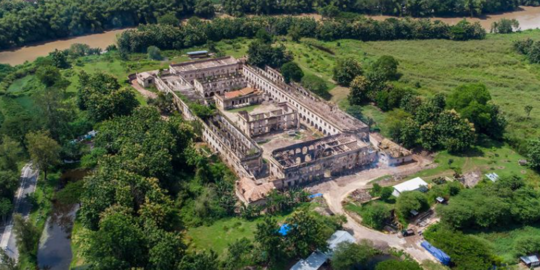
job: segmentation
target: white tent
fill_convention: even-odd
[[[412,179],[402,183],[394,186],[394,190],[392,194],[396,197],[399,197],[401,193],[408,191],[420,191],[424,192],[427,191],[428,184],[422,179],[419,177]]]

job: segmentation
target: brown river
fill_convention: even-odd
[[[78,43],[88,44],[91,47],[98,47],[104,49],[115,42],[116,35],[124,31],[125,30],[114,30],[101,33],[60,40],[19,48],[13,50],[0,52],[0,63],[5,63],[13,65],[21,64],[27,61],[32,61],[41,56],[45,56],[56,48],[61,50],[69,48],[71,44]],[[485,29],[489,31],[493,22],[503,18],[519,20],[521,30],[540,28],[540,7],[521,7],[519,10],[505,13],[488,15],[480,18],[465,18],[470,21],[478,21]],[[443,18],[435,17],[433,18],[451,24],[455,24],[464,18]],[[383,20],[392,16],[371,16],[377,20]],[[309,14],[303,16],[311,16],[318,19],[318,14]]]

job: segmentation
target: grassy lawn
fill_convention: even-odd
[[[209,250],[211,249],[218,253],[221,258],[225,255],[228,245],[244,237],[253,241],[257,225],[264,219],[260,218],[250,221],[243,219],[234,217],[219,220],[208,226],[204,226],[189,228],[187,232],[187,238],[190,243],[190,249],[199,250]],[[281,222],[287,218],[287,215],[279,215],[274,217],[277,221]]]
[[[440,152],[436,154],[435,161],[439,167],[431,169],[425,170],[409,177],[411,178],[419,176],[428,181],[437,177],[452,176],[455,168],[460,168],[463,173],[479,170],[483,173],[494,172],[501,176],[506,176],[515,175],[522,176],[528,183],[537,188],[540,188],[540,176],[536,173],[528,168],[518,164],[519,159],[520,160],[525,158],[514,151],[507,144],[489,146],[480,146],[476,147],[467,153],[460,155],[453,155],[445,151]]]

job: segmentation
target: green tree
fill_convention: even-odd
[[[194,10],[194,14],[201,17],[206,18],[210,18],[214,16],[215,14],[215,9],[213,3],[209,0],[201,0],[195,2]]]
[[[452,231],[439,224],[429,227],[424,233],[424,237],[434,246],[442,250],[452,258],[452,262],[456,265],[453,269],[465,270],[472,269],[489,269],[494,263],[493,261],[494,255],[485,242],[475,237],[464,234],[458,231]]]
[[[304,74],[301,68],[294,62],[288,62],[281,66],[281,73],[283,76],[286,83],[290,83],[292,81],[296,82],[300,82],[301,81]]]
[[[29,254],[33,259],[36,256],[39,239],[40,233],[37,228],[32,222],[31,220],[27,220],[19,214],[15,214],[13,217],[13,232],[15,233],[17,246],[20,254]]]
[[[181,270],[201,270],[214,269],[218,269],[219,265],[218,255],[212,250],[207,251],[192,253],[188,253],[182,260],[178,269]]]
[[[227,270],[232,270],[241,269],[246,266],[252,265],[254,261],[253,260],[253,252],[254,246],[251,241],[246,238],[242,238],[237,240],[228,246],[226,259],[223,264],[223,268]]]
[[[280,228],[277,224],[275,220],[267,216],[266,216],[261,223],[257,223],[257,229],[255,233],[255,239],[259,244],[262,251],[265,252],[267,261],[273,264],[285,258],[284,245],[280,235],[279,236],[278,232]]]
[[[409,192],[404,192],[400,194],[396,201],[396,211],[398,216],[403,219],[407,219],[412,216],[411,211],[415,211],[420,212],[427,210],[429,206],[426,195],[419,191],[407,191]]]
[[[267,65],[274,68],[281,67],[285,63],[290,61],[291,57],[287,54],[284,46],[272,47],[272,45],[258,40],[253,42],[249,45],[248,52],[248,64],[256,66],[263,68]]]
[[[35,104],[40,114],[40,122],[44,128],[48,130],[52,138],[58,141],[64,141],[73,138],[71,122],[74,121],[77,114],[75,106],[70,100],[66,100],[65,95],[60,88],[52,87],[36,93],[33,97],[35,100]]]
[[[11,200],[5,197],[0,197],[0,216],[3,223],[5,223],[7,218],[12,211],[12,207],[13,207]]]
[[[515,19],[508,19],[504,18],[500,20],[492,23],[491,30],[489,30],[493,33],[497,33],[504,34],[515,32],[514,31],[519,29],[519,23],[520,22]]]
[[[365,206],[362,212],[362,222],[368,226],[373,228],[379,230],[383,229],[385,224],[391,217],[391,211],[386,205],[381,203],[376,202]]]
[[[320,220],[315,217],[306,210],[301,210],[294,213],[291,217],[286,220],[286,224],[291,224],[291,228],[285,239],[285,246],[290,248],[287,249],[289,257],[307,257],[312,252],[316,250],[326,251],[328,247],[327,241],[328,235],[324,235],[324,227]]]
[[[5,134],[2,138],[2,142],[0,145],[0,168],[6,170],[10,170],[14,171],[18,170],[17,166],[17,162],[21,161],[23,150],[19,142],[12,139]]]
[[[349,86],[353,79],[363,74],[363,71],[359,63],[354,59],[349,57],[347,58],[341,58],[337,60],[334,68],[333,69],[333,79],[340,85],[345,86]]]
[[[476,142],[476,136],[474,126],[466,119],[462,119],[457,112],[453,111],[443,111],[439,116],[436,123],[435,130],[440,145],[444,146],[449,152],[461,152],[470,148]]]
[[[412,115],[400,109],[395,109],[389,113],[384,122],[390,136],[392,138],[397,142],[408,148],[415,146],[419,137],[420,128],[419,128],[417,123],[413,120]]]
[[[146,232],[147,244],[149,246],[148,261],[149,265],[148,268],[153,269],[177,269],[184,256],[184,252],[186,248],[179,232],[167,232],[154,225],[146,225],[145,232]]]
[[[516,257],[529,255],[530,254],[534,254],[540,252],[540,236],[536,235],[528,235],[526,236],[522,236],[514,241],[514,250]]]
[[[147,48],[147,54],[149,59],[152,60],[156,60],[160,61],[164,59],[163,58],[161,54],[161,52],[159,48],[155,46],[151,46]]]
[[[373,247],[373,244],[363,239],[359,244],[355,243],[350,243],[346,242],[340,243],[334,251],[331,260],[332,268],[336,270],[344,270],[355,269],[361,267],[366,267],[369,260],[379,252]]]
[[[38,168],[44,172],[44,178],[47,179],[47,174],[50,167],[56,165],[60,163],[60,155],[61,147],[54,139],[50,138],[49,132],[43,131],[36,132],[31,132],[26,135],[27,145],[29,154],[32,161]]]
[[[148,257],[148,250],[145,244],[144,232],[136,222],[136,220],[130,215],[125,213],[127,209],[117,207],[110,209],[104,213],[103,217],[99,223],[99,230],[90,234],[86,239],[89,243],[85,251],[85,258],[88,263],[101,269],[126,269],[143,266]]]
[[[7,198],[11,199],[13,196],[19,185],[19,177],[17,172],[13,171],[0,171],[0,197]]]
[[[58,49],[54,49],[56,50],[52,52],[48,55],[52,58],[53,65],[57,68],[64,69],[71,67],[67,59],[67,53],[63,51],[59,51]]]
[[[400,260],[388,260],[381,262],[376,265],[375,270],[422,270],[422,268],[417,262],[410,260],[398,261]]]
[[[527,154],[529,165],[532,168],[536,169],[540,169],[540,138],[528,141]]]
[[[368,97],[369,97],[368,93],[372,90],[370,81],[366,78],[363,76],[356,76],[352,82],[350,84],[350,92],[348,96],[348,100],[350,104],[355,105],[359,105],[365,103],[366,103]]]
[[[160,24],[173,26],[177,26],[181,23],[180,22],[174,13],[171,12],[161,16],[161,17],[158,18],[158,23]]]
[[[60,72],[57,67],[51,66],[40,66],[36,71],[36,76],[45,86],[49,87],[53,86],[56,82],[62,78]]]
[[[385,55],[380,57],[372,64],[371,68],[373,72],[380,74],[381,77],[382,75],[383,80],[392,80],[397,79],[399,62],[393,57],[391,56]]]
[[[273,40],[272,35],[264,28],[260,28],[256,33],[256,39],[261,42],[267,44],[271,44]]]
[[[128,88],[122,88],[115,77],[102,73],[98,73],[91,75],[82,72],[79,76],[80,86],[77,95],[79,108],[83,110],[88,110],[90,118],[95,121],[102,121],[110,118],[114,116],[128,115],[139,105],[134,93]]]

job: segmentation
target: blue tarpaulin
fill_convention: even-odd
[[[421,243],[421,246],[424,248],[436,258],[444,265],[449,265],[451,260],[451,259],[446,253],[439,249],[431,245],[429,242],[425,241]]]
[[[308,198],[311,199],[318,197],[322,197],[324,195],[321,193],[318,193],[310,195],[309,194]]]
[[[278,232],[280,234],[283,236],[286,236],[290,230],[291,228],[292,227],[288,224],[283,224],[280,228]]]

